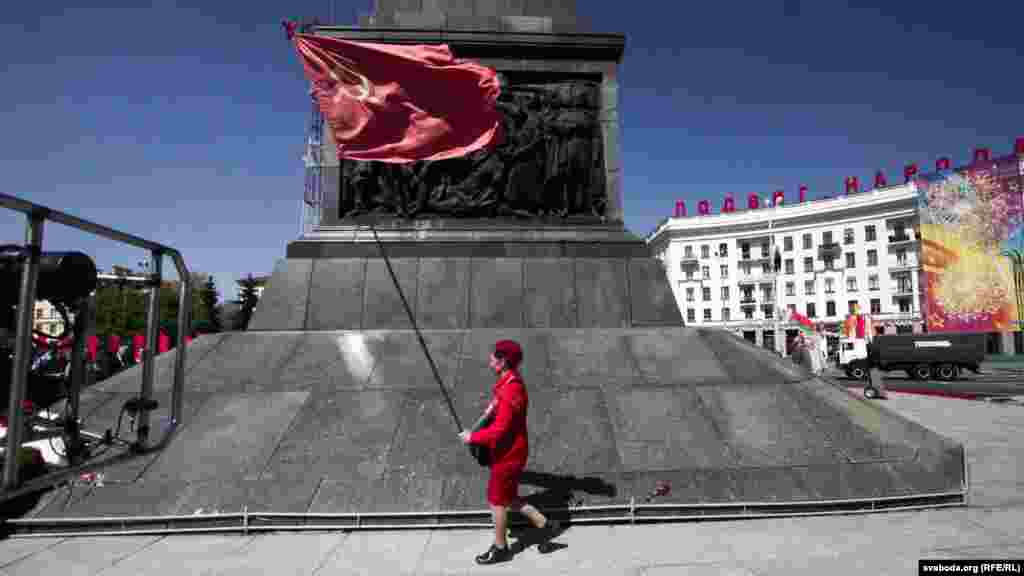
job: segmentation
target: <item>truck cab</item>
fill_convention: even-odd
[[[840,369],[844,371],[847,377],[859,380],[863,379],[867,376],[869,364],[868,359],[867,341],[863,339],[844,337],[839,340],[838,360],[837,364]]]

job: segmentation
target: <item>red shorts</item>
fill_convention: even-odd
[[[509,506],[518,502],[518,489],[519,481],[524,465],[518,462],[511,463],[499,463],[491,468],[487,488],[487,500],[489,504],[497,506]]]

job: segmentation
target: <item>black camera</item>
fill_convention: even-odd
[[[92,258],[81,252],[70,251],[68,252],[43,252],[39,259],[39,271],[35,299],[68,306],[87,296],[97,288],[97,270]],[[7,307],[17,305],[20,291],[23,262],[27,255],[22,250],[12,253],[0,254],[0,305]]]
[[[66,309],[74,309],[76,303],[93,292],[97,286],[97,271],[93,261],[86,253],[73,252],[45,252],[40,255],[35,301],[47,300],[60,311],[66,322],[65,335],[69,328]],[[2,246],[0,250],[0,328],[0,332],[6,332],[6,338],[0,339],[0,411],[6,410],[9,392],[16,326],[16,309],[20,304],[19,300],[24,260],[28,257],[25,249],[19,246]],[[47,372],[46,365],[35,366],[36,362],[34,357],[29,372],[29,385],[26,390],[26,399],[45,405],[54,399],[64,389],[62,378],[56,381]],[[32,337],[26,334],[21,337],[28,338]]]

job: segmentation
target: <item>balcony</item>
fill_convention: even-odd
[[[699,264],[699,260],[691,254],[692,255],[687,255],[681,258],[680,262],[680,266],[684,269],[697,266]]]
[[[876,314],[871,314],[875,319],[881,321],[907,321],[922,320],[921,316],[919,312],[911,311],[899,312],[898,310],[893,312],[888,312]]]
[[[741,256],[740,261],[746,263],[758,263],[772,260],[770,254],[755,253],[742,253]]]
[[[920,263],[913,259],[905,259],[903,260],[897,260],[896,262],[889,264],[888,268],[890,271],[894,271],[903,270],[908,271],[920,268]]]
[[[891,293],[895,296],[901,296],[912,297],[915,293],[912,285],[901,285],[891,289]]]
[[[753,274],[742,276],[737,279],[737,283],[741,285],[745,285],[749,286],[754,285],[773,285],[778,275],[774,272],[767,272],[769,273],[758,272],[757,274]]]
[[[818,258],[824,260],[828,258],[838,259],[842,254],[842,246],[838,243],[833,242],[820,245],[818,251]]]
[[[916,242],[916,239],[905,233],[896,233],[888,237],[889,244],[900,243],[909,243]]]
[[[755,298],[751,296],[743,296],[740,300],[740,305],[743,307],[747,307],[756,306],[757,302]]]

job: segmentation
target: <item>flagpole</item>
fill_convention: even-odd
[[[366,221],[370,228],[379,252],[385,263],[387,269],[417,337],[436,381],[440,389],[459,432],[463,431],[463,427],[436,365],[415,320],[415,316],[406,298],[388,257],[383,244],[378,235],[371,216]]]

